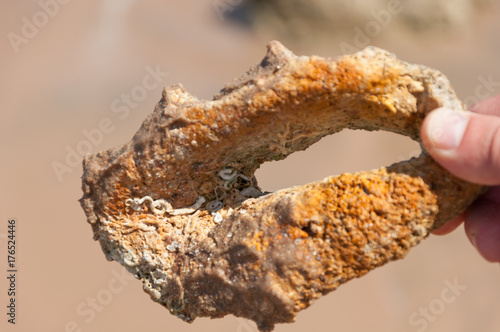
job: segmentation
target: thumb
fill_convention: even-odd
[[[445,108],[438,108],[426,116],[421,129],[421,136],[424,147],[437,162],[457,176],[467,181],[485,185],[500,185],[500,116],[458,111]]]

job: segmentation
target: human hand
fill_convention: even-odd
[[[463,213],[433,232],[438,235],[442,235],[450,233],[464,222],[466,234],[473,245],[485,259],[491,262],[500,262],[500,95],[482,101],[474,105],[471,109],[472,113],[468,113],[442,108],[433,111],[425,118],[421,131],[421,135],[424,146],[433,158],[444,167],[457,176],[470,182],[492,186],[485,194],[480,197]]]

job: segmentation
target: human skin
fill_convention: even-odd
[[[466,211],[433,232],[438,235],[448,234],[464,223],[465,232],[473,245],[485,259],[491,262],[500,262],[500,95],[479,102],[471,108],[472,114],[443,108],[436,109],[427,116],[423,123],[421,130],[421,136],[424,146],[434,159],[452,173],[461,178],[471,182],[491,186],[489,190],[475,201]]]

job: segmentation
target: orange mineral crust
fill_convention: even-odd
[[[399,61],[392,53],[370,47],[358,53],[333,60],[295,55],[278,42],[270,42],[266,57],[241,77],[229,84],[211,101],[200,101],[177,85],[164,90],[163,97],[130,142],[117,148],[86,156],[84,163],[82,207],[108,260],[116,260],[143,282],[144,289],[151,297],[181,319],[190,322],[199,316],[220,317],[230,314],[254,320],[262,331],[272,330],[276,323],[293,322],[296,314],[317,299],[350,279],[362,276],[374,268],[404,256],[434,229],[463,211],[486,188],[459,180],[435,163],[424,149],[420,157],[377,170],[329,177],[322,181],[271,193],[261,191],[254,176],[256,169],[264,162],[286,158],[291,153],[305,149],[325,136],[345,129],[384,130],[406,135],[418,141],[420,126],[426,114],[438,107],[443,106],[465,111],[446,78],[436,70]]]

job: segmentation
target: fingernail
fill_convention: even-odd
[[[447,150],[452,150],[458,147],[461,142],[469,121],[469,116],[467,113],[445,108],[439,108],[429,114],[429,124],[427,127],[427,133],[433,146],[438,149]]]

